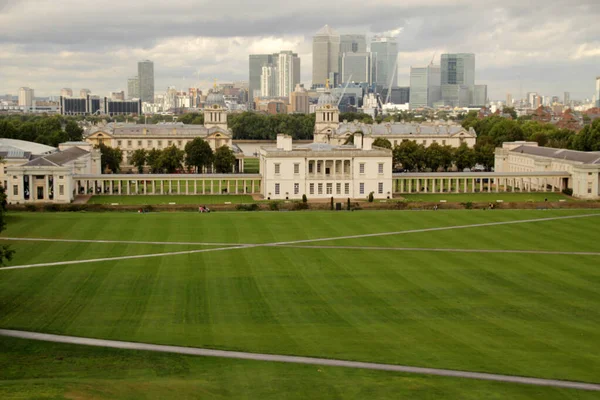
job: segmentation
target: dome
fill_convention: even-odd
[[[223,94],[218,92],[211,92],[207,97],[205,104],[205,107],[211,107],[215,105],[222,106],[220,107],[225,107],[225,99]]]
[[[320,95],[319,99],[318,100],[318,106],[321,107],[327,105],[337,106],[337,101],[336,97],[331,94],[331,93],[327,91]]]

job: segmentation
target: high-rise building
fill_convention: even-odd
[[[340,37],[340,55],[343,55],[345,53],[367,53],[367,48],[366,35],[362,34],[341,34]]]
[[[432,64],[425,67],[411,67],[410,78],[410,108],[413,109],[423,107],[433,107],[433,104],[441,99],[441,71],[440,66],[432,65]]]
[[[471,53],[459,53],[455,54],[441,54],[441,85],[450,84],[454,84],[471,86],[475,85],[475,55]]]
[[[485,106],[487,103],[487,85],[476,85],[472,86],[473,89],[470,98],[471,98],[470,105],[475,106]]]
[[[600,107],[600,77],[599,75],[596,79],[596,107]]]
[[[135,98],[139,98],[140,94],[139,80],[138,75],[134,77],[128,78],[127,83],[127,99],[130,100]]]
[[[251,54],[249,57],[249,78],[248,87],[250,102],[254,104],[254,98],[261,96],[261,85],[262,67],[265,65],[273,64],[273,54]]]
[[[398,79],[397,74],[397,65],[398,51],[396,38],[390,37],[374,37],[371,43],[371,52],[376,54],[376,82],[378,86],[386,88],[390,86],[396,87]]]
[[[18,101],[18,105],[21,106],[26,107],[30,107],[33,105],[34,95],[34,89],[33,89],[26,87],[21,87],[19,90]]]
[[[513,105],[513,99],[511,94],[509,93],[508,92],[506,99],[506,106],[508,107],[512,107]]]
[[[144,102],[153,103],[154,101],[154,66],[153,61],[145,60],[138,63],[139,94],[139,98]]]
[[[62,88],[60,94],[61,96],[66,97],[71,97],[73,96],[73,92],[71,88]]]
[[[563,104],[566,106],[569,106],[570,104],[570,92],[564,92]]]
[[[80,89],[80,98],[86,98],[87,96],[87,95],[91,94],[91,91],[88,89],[82,88],[84,89]]]
[[[384,88],[382,91],[382,101],[387,103],[396,104],[405,104],[410,102],[410,87],[397,87],[391,89],[390,95],[388,100],[388,88]]]
[[[374,72],[375,68],[373,57],[374,53],[362,52],[344,52],[341,57],[342,61],[341,66],[342,66],[341,73],[341,81],[345,83],[350,80],[354,82],[365,82],[372,84],[375,80]]]
[[[110,95],[110,99],[113,100],[125,100],[125,92],[123,91],[120,91],[116,92],[111,92]]]
[[[290,98],[291,107],[290,108],[291,113],[295,113],[308,114],[309,112],[309,98],[307,90],[301,84],[297,84],[294,91],[291,93]]]
[[[339,74],[340,35],[327,25],[320,29],[313,38],[313,69],[312,80],[313,86],[323,87],[333,74]]]
[[[261,86],[260,88],[262,97],[276,97],[278,92],[277,89],[278,74],[277,73],[277,67],[272,64],[267,64],[262,66],[261,81]]]
[[[296,85],[300,83],[300,59],[297,54],[290,51],[282,51],[273,57],[277,56],[277,92],[279,97],[289,97],[291,92],[295,89]]]

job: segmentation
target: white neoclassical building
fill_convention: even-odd
[[[111,123],[101,126],[91,127],[84,140],[94,145],[102,144],[123,150],[122,169],[126,171],[135,169],[130,161],[134,151],[140,149],[148,150],[155,149],[162,149],[173,146],[183,150],[186,144],[199,137],[206,141],[213,151],[222,146],[227,146],[233,150],[237,160],[235,168],[235,172],[243,172],[243,153],[232,141],[232,133],[227,124],[227,110],[223,94],[219,93],[210,93],[207,98],[204,111],[204,125],[188,125],[181,123],[138,124],[126,123]]]
[[[76,192],[74,185],[74,176],[85,174],[101,174],[101,153],[88,142],[68,142],[59,145],[59,149],[49,154],[40,155],[21,165],[13,165],[6,167],[5,184],[8,204],[39,203],[69,203],[74,199]]]
[[[545,147],[541,147],[535,142],[518,142],[505,142],[502,148],[497,148],[495,155],[495,172],[534,173],[552,171],[563,171],[568,177],[556,177],[551,180],[543,182],[544,187],[540,187],[540,183],[533,180],[527,190],[543,190],[547,187],[556,188],[569,188],[573,190],[573,196],[584,199],[600,199],[600,152],[586,152]]]

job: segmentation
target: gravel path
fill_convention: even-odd
[[[174,346],[97,339],[39,333],[0,329],[0,336],[4,336],[50,342],[132,350],[138,350],[199,356],[276,362],[330,366],[388,371],[462,378],[512,383],[575,389],[593,391],[600,391],[600,384],[550,379],[546,379],[485,373],[398,365],[352,361],[307,357],[267,354],[254,353]]]

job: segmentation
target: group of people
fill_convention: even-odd
[[[210,211],[210,209],[204,206],[199,206],[198,212],[199,211],[201,213],[209,213]]]

